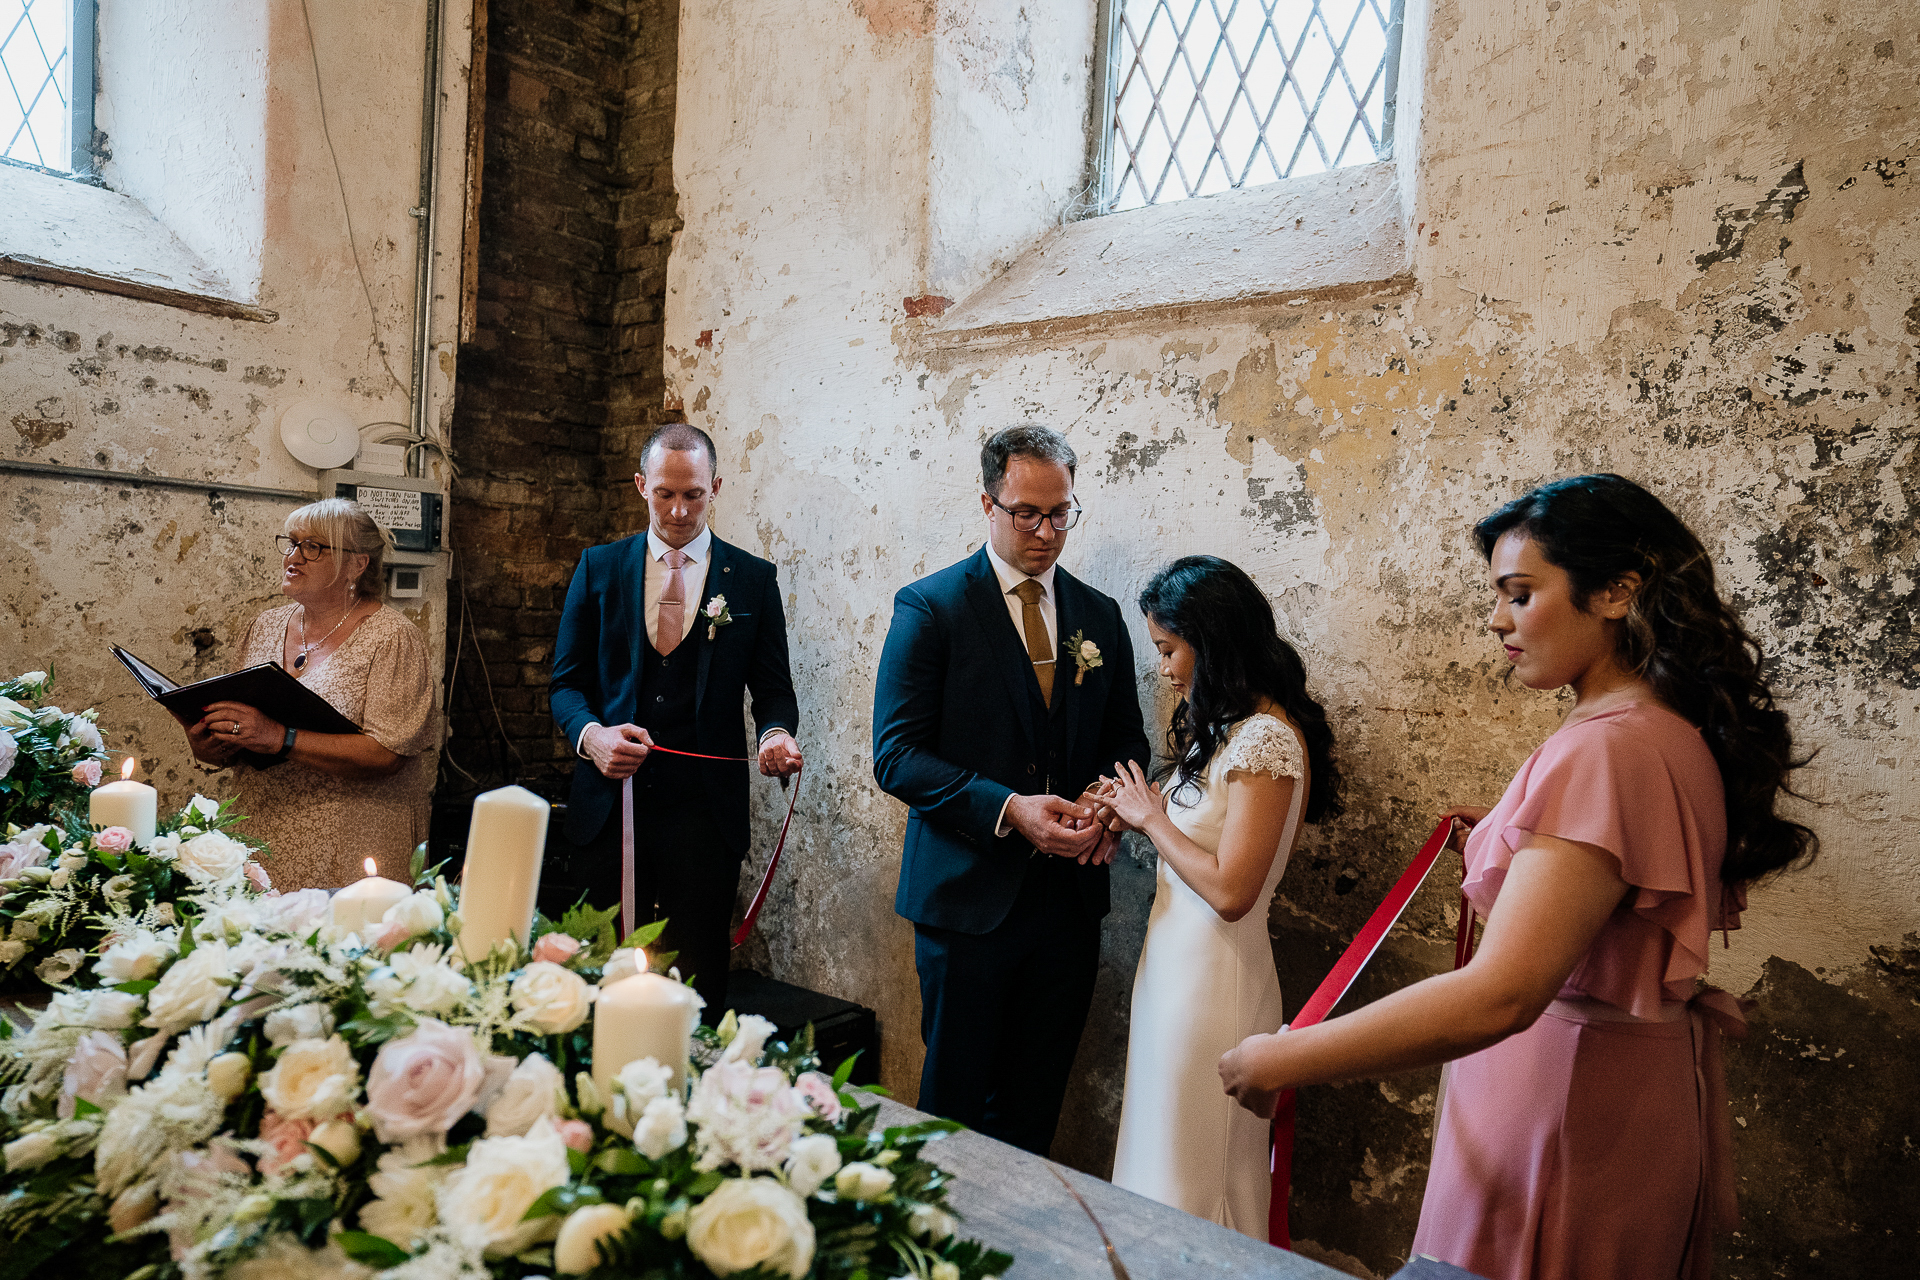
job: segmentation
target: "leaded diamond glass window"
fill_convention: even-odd
[[[1239,188],[1381,159],[1390,154],[1404,0],[1108,0],[1107,101],[1110,107],[1102,149],[1103,211],[1117,211]]]
[[[92,127],[92,53],[94,0],[0,0],[0,158],[65,173],[89,171]]]

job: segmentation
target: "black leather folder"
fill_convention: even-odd
[[[110,649],[150,697],[189,722],[197,721],[211,703],[226,701],[250,705],[277,722],[300,731],[337,734],[358,734],[362,729],[276,663],[268,662],[181,686],[117,644]],[[240,758],[262,769],[281,762],[277,756],[244,750]]]

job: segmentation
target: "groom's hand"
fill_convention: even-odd
[[[1007,823],[1038,850],[1046,854],[1077,859],[1084,864],[1100,845],[1104,830],[1091,821],[1094,810],[1053,795],[1015,795],[1008,801],[1005,812]]]
[[[633,776],[652,748],[650,736],[644,728],[630,723],[611,727],[597,726],[589,728],[584,735],[582,745],[585,755],[606,778],[620,780]]]

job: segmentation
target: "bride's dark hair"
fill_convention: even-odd
[[[1629,572],[1643,579],[1618,634],[1617,655],[1625,668],[1646,680],[1663,702],[1699,728],[1722,773],[1728,834],[1722,881],[1736,886],[1813,859],[1819,844],[1814,831],[1775,812],[1780,796],[1793,793],[1787,775],[1811,757],[1795,758],[1787,715],[1777,707],[1762,670],[1762,651],[1718,591],[1709,554],[1691,530],[1646,489],[1616,474],[1591,474],[1552,481],[1506,504],[1474,526],[1478,546],[1489,559],[1500,536],[1517,530],[1533,541],[1547,561],[1568,572],[1580,609],[1599,591]]]
[[[1199,555],[1180,558],[1157,572],[1137,598],[1142,614],[1195,649],[1194,671],[1188,695],[1175,707],[1168,730],[1169,759],[1155,774],[1160,781],[1176,775],[1176,787],[1201,779],[1235,723],[1252,714],[1263,695],[1283,708],[1305,742],[1311,778],[1303,816],[1314,823],[1342,812],[1340,773],[1333,757],[1333,738],[1323,707],[1307,692],[1305,666],[1296,651],[1278,634],[1271,605],[1244,571],[1217,556]]]

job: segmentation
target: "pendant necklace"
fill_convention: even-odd
[[[339,622],[318,642],[306,643],[307,632],[306,623],[307,611],[305,605],[301,606],[301,619],[302,643],[293,663],[295,672],[303,671],[310,653],[326,643],[352,615],[357,604],[353,602]]]

